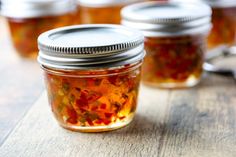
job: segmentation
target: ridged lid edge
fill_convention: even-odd
[[[171,2],[159,1],[161,2],[146,2],[134,4],[123,8],[121,12],[122,19],[125,20],[129,21],[145,23],[156,24],[177,24],[182,23],[189,22],[203,18],[209,16],[211,16],[212,12],[210,7],[203,3],[182,3],[173,1]],[[197,13],[194,17],[184,16],[177,18],[158,18],[160,19],[149,17],[150,18],[145,17],[141,18],[143,17],[134,16],[133,12],[136,10],[146,7],[156,5],[164,6],[167,5],[178,5],[189,6],[193,6],[197,4],[197,5],[201,5],[202,8],[204,8],[206,12],[205,15],[197,15]]]
[[[91,27],[113,27],[129,29],[122,26],[114,25],[104,25],[98,24],[100,25],[83,25],[71,26],[60,28],[54,29],[46,32],[42,34],[38,37],[38,44],[39,50],[44,51],[44,52],[56,55],[76,55],[82,57],[91,57],[99,55],[111,55],[112,53],[116,53],[122,51],[128,50],[134,47],[136,47],[140,45],[144,42],[144,40],[143,36],[139,35],[135,38],[127,42],[126,42],[115,44],[93,47],[83,47],[65,46],[61,46],[53,43],[49,38],[52,35],[56,33],[61,31],[65,31],[69,29],[71,30],[80,28]]]
[[[103,25],[82,25],[65,27],[56,29],[44,33],[38,38],[40,52],[39,50],[38,62],[43,66],[60,69],[67,69],[69,70],[82,69],[107,68],[129,64],[131,64],[140,61],[144,58],[145,54],[144,47],[144,38],[142,33],[138,32],[123,26],[117,25]],[[62,41],[67,40],[67,38],[70,38],[70,35],[62,39],[63,33],[73,33],[73,29],[76,29],[90,27],[101,27],[102,29],[105,27],[111,28],[115,28],[115,32],[117,31],[121,33],[125,33],[121,30],[116,29],[119,28],[127,29],[124,31],[132,30],[132,33],[128,32],[128,40],[124,38],[120,38],[121,42],[118,40],[113,41],[114,44],[97,47],[86,44],[84,45],[89,45],[89,47],[82,47],[84,42],[83,42],[76,47],[78,40],[75,44],[72,42],[72,46],[64,46]],[[49,41],[56,38],[58,37],[59,41],[54,43],[54,44]],[[49,36],[54,33],[56,34],[49,40]],[[66,44],[70,45],[70,43],[64,43]],[[122,42],[123,39],[126,42]],[[43,43],[40,42],[42,39]],[[69,31],[72,29],[72,32]],[[73,39],[76,41],[76,38]],[[101,43],[97,44],[100,45]],[[118,44],[115,43],[118,42]]]
[[[1,15],[10,18],[34,18],[48,16],[55,16],[64,14],[68,13],[73,12],[76,10],[76,1],[74,0],[66,0],[54,1],[56,0],[41,2],[42,3],[31,1],[10,1],[6,0],[2,2],[0,11]]]

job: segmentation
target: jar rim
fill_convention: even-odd
[[[137,61],[137,62],[130,64],[120,66],[112,67],[100,68],[94,69],[61,69],[53,68],[41,65],[41,67],[45,72],[56,75],[61,76],[78,77],[97,77],[111,76],[119,74],[119,75],[122,74],[127,73],[138,68],[142,65],[142,61]],[[75,72],[76,72],[79,70],[81,72],[82,70],[84,73],[79,75],[69,74]],[[93,75],[91,76],[91,74],[86,74],[92,72],[93,72]],[[122,71],[118,71],[117,73],[117,70],[122,70]],[[122,69],[126,68],[123,71]],[[84,72],[88,72],[86,73]]]
[[[48,16],[53,16],[60,15],[68,13],[73,12],[76,10],[76,5],[74,0],[2,0],[1,9],[1,15],[2,15],[9,18],[34,18]]]

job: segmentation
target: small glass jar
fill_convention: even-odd
[[[137,105],[141,71],[141,66],[144,55],[143,37],[140,33],[124,27],[116,25],[80,25],[82,26],[66,27],[46,32],[38,38],[40,51],[38,60],[44,70],[45,78],[49,101],[54,115],[61,126],[70,130],[85,132],[99,132],[112,130],[120,128],[130,123],[134,116]]]
[[[82,23],[81,16],[81,9],[77,1],[76,8],[77,8],[75,22],[77,24],[81,24]]]
[[[52,0],[48,1],[44,0],[26,0],[20,1],[6,0],[2,0],[2,15],[6,17],[8,22],[12,40],[14,46],[20,56],[27,58],[36,58],[38,53],[37,42],[37,37],[42,33],[46,31],[51,29],[60,27],[74,24],[76,6],[74,0]]]
[[[206,50],[206,37],[211,27],[210,21],[211,19],[211,10],[207,5],[200,3],[198,5],[194,4],[188,4],[172,2],[148,2],[131,5],[122,9],[122,24],[130,27],[141,30],[145,37],[145,49],[147,53],[144,61],[143,70],[143,82],[148,85],[155,86],[162,88],[176,88],[191,87],[197,84],[201,78],[203,61],[204,61],[204,53]]]
[[[206,0],[201,0],[203,1],[210,5],[212,8],[213,13],[212,16],[212,22],[213,26],[209,36],[208,39],[208,48],[211,49],[216,48],[223,45],[230,46],[236,44],[236,1],[234,0],[218,0],[214,1]]]
[[[124,6],[134,2],[143,1],[141,0],[79,0],[80,11],[81,17],[81,23],[84,24],[120,24],[121,19],[120,12],[120,11]]]

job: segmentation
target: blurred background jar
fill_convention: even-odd
[[[20,56],[27,58],[36,58],[38,53],[37,43],[37,39],[40,34],[48,30],[59,27],[74,24],[76,9],[76,4],[74,0],[2,0],[1,14],[6,17],[8,22],[12,40],[14,46]]]
[[[163,88],[175,88],[190,87],[196,85],[200,80],[202,72],[202,67],[204,60],[204,54],[206,51],[206,39],[211,27],[211,8],[202,3],[195,4],[168,2],[144,2],[146,3],[135,4],[125,7],[122,11],[122,24],[142,31],[145,37],[145,49],[147,53],[144,61],[142,78],[144,83],[146,84]]]
[[[84,24],[120,24],[121,19],[120,12],[121,8],[129,4],[142,1],[146,1],[144,0],[78,0],[79,4],[80,13],[81,19],[81,23]]]
[[[234,44],[236,44],[236,0],[201,0],[208,4],[212,7],[213,14],[212,15],[212,22],[213,26],[210,34],[208,38],[208,47],[209,49],[216,48],[222,45],[231,46]]]
[[[213,26],[211,31],[208,37],[208,49],[217,49],[218,47],[225,46],[231,46],[236,44],[236,0],[171,0],[173,1],[189,3],[190,2],[201,2],[205,3],[211,7],[212,9],[212,22]]]

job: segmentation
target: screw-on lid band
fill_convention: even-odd
[[[141,33],[125,27],[117,25],[82,25],[78,26],[73,26],[56,29],[46,32],[39,36],[38,41],[39,49],[40,51],[38,59],[41,64],[44,65],[56,68],[64,68],[69,69],[97,67],[109,66],[120,65],[128,64],[143,59],[144,55],[144,49],[143,45],[144,39]]]
[[[165,2],[143,2],[145,3],[140,3],[128,6],[122,9],[122,24],[134,28],[138,29],[144,32],[148,36],[154,36],[159,34],[160,36],[177,35],[187,33],[196,33],[196,31],[205,32],[209,31],[211,24],[211,8],[205,4],[201,3],[193,4],[195,3]],[[198,28],[203,28],[201,29]]]
[[[31,18],[47,16],[51,16],[65,14],[70,12],[75,11],[76,7],[76,1],[74,0],[2,0],[1,9],[1,14],[4,16],[12,18]]]

